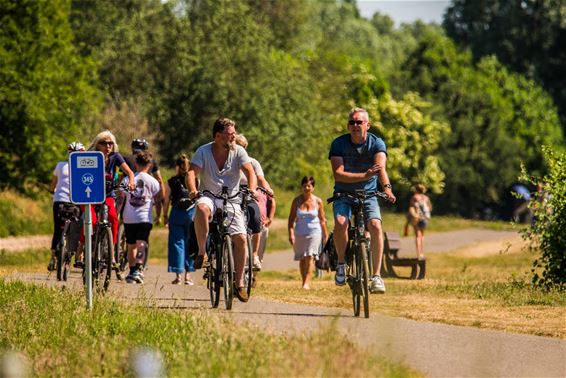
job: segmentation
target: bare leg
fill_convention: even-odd
[[[371,219],[368,224],[368,229],[370,233],[371,237],[371,252],[373,264],[373,275],[380,275],[381,266],[384,247],[384,239],[382,229],[382,225],[381,220],[377,219]]]
[[[305,266],[306,268],[305,261],[307,259],[303,258],[299,261],[300,274],[301,274],[302,285],[304,286],[306,277],[306,271]]]
[[[259,248],[260,246],[261,232],[257,233],[252,235],[252,240],[253,258],[254,258],[258,256]]]
[[[342,264],[345,263],[345,254],[348,241],[348,218],[341,216],[335,217],[335,224],[334,228],[333,237],[338,258],[338,263]]]
[[[207,205],[199,204],[197,207],[194,219],[195,232],[197,237],[197,241],[199,249],[199,255],[204,256],[206,252],[206,240],[208,235],[209,229],[209,221],[211,216],[211,212]]]
[[[417,258],[420,259],[424,259],[424,230],[418,227],[415,227],[416,238],[416,242]]]
[[[144,263],[148,245],[146,241],[141,240],[137,240],[136,243],[137,254],[135,256],[135,264],[139,265],[143,265]]]
[[[307,256],[301,261],[304,261],[305,267],[305,275],[303,281],[303,288],[306,289],[310,289],[310,281],[312,277],[313,269],[313,256]]]
[[[137,244],[127,244],[128,256],[128,262],[130,267],[132,267],[136,265],[136,259],[138,252],[137,248]]]
[[[234,247],[233,253],[234,253],[235,276],[235,280],[237,284],[237,288],[244,287],[244,271],[246,256],[246,234],[236,234],[231,236]]]

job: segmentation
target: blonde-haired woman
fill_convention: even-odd
[[[115,204],[118,175],[118,168],[129,177],[128,183],[129,190],[135,190],[136,184],[133,171],[129,167],[122,156],[118,151],[118,145],[115,136],[108,130],[98,133],[89,146],[89,151],[99,151],[104,154],[105,164],[106,198],[105,202],[108,207],[108,220],[111,224],[114,245],[116,242],[118,227],[118,218]],[[93,224],[96,223],[96,215],[94,212],[94,207],[91,206],[93,218]]]
[[[189,168],[190,162],[188,158],[185,154],[181,154],[176,161],[176,175],[170,178],[167,182],[164,204],[164,224],[168,226],[169,230],[168,245],[168,272],[173,272],[176,276],[172,283],[178,285],[182,284],[181,274],[184,272],[184,283],[188,285],[193,285],[190,273],[195,271],[193,255],[198,254],[198,245],[195,246],[197,240],[191,240],[192,219],[195,209],[192,203],[189,199],[189,193],[187,189],[186,180]],[[170,203],[172,205],[170,215],[168,212]],[[195,247],[192,251],[188,248],[192,245]]]

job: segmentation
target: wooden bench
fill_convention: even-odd
[[[384,232],[385,239],[384,242],[384,248],[383,261],[381,269],[381,276],[387,277],[413,279],[424,279],[426,272],[426,260],[419,260],[416,258],[403,258],[398,256],[398,252],[401,247],[401,242],[399,234],[394,232]],[[401,276],[395,271],[395,267],[411,267],[411,273],[409,277],[405,277]]]

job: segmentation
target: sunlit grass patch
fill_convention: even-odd
[[[371,295],[370,300],[371,311],[418,320],[439,322],[556,337],[566,338],[566,295],[555,291],[548,292],[532,287],[528,278],[533,255],[526,251],[479,257],[464,257],[451,254],[429,254],[427,262],[427,278],[421,281],[385,278],[387,291],[386,295]],[[299,270],[284,272],[261,272],[255,294],[276,300],[329,307],[352,308],[351,295],[348,287],[335,287],[332,273],[325,273],[323,277],[312,280],[310,291],[301,289]]]
[[[383,360],[349,342],[331,327],[310,334],[288,337],[271,335],[252,327],[234,323],[226,317],[217,317],[207,310],[188,311],[180,310],[166,311],[134,305],[127,305],[103,298],[97,298],[92,312],[86,311],[83,294],[28,285],[20,282],[7,283],[0,280],[0,343],[0,349],[11,348],[22,352],[30,359],[34,376],[131,376],[130,355],[136,347],[149,347],[160,352],[164,359],[167,376],[332,376],[341,371],[352,376],[416,376],[414,372]]]
[[[39,269],[45,270],[50,259],[51,254],[50,249],[30,249],[22,251],[13,252],[9,252],[5,250],[0,250],[0,274],[7,270],[19,268],[24,268],[28,271],[36,271]]]

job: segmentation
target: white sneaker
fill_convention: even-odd
[[[370,292],[373,294],[377,294],[375,293],[382,294],[386,292],[385,287],[383,279],[378,275],[374,275],[371,279],[370,288]]]
[[[253,269],[253,270],[257,271],[261,271],[262,268],[262,264],[258,256],[254,256]]]
[[[336,270],[335,279],[335,284],[338,286],[342,286],[346,284],[346,264],[340,264],[340,262],[337,266]]]

